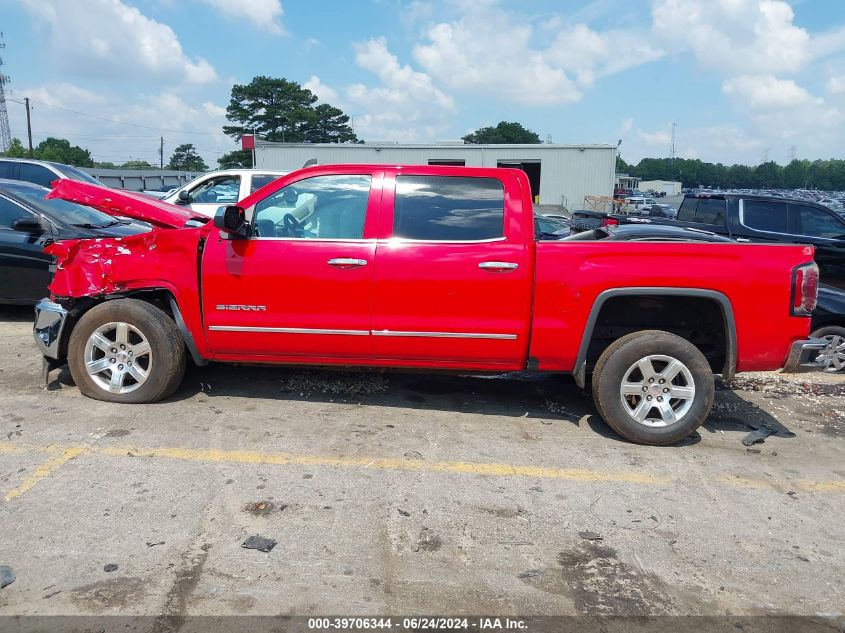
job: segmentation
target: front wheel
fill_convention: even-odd
[[[814,331],[810,336],[814,338],[821,338],[825,339],[827,343],[827,347],[818,355],[817,359],[822,365],[821,369],[826,372],[837,372],[845,370],[845,327],[837,326],[827,326]]]
[[[704,422],[712,407],[715,395],[714,377],[708,362],[699,350],[687,340],[664,331],[653,330],[632,333],[617,340],[604,351],[596,364],[592,378],[592,390],[595,403],[603,419],[618,433],[630,441],[650,445],[667,445],[675,443],[688,436]]]
[[[146,403],[158,401],[172,394],[180,384],[185,370],[186,360],[184,344],[175,323],[168,315],[151,304],[136,299],[121,299],[102,303],[85,313],[74,328],[69,341],[68,362],[73,379],[83,394],[94,399],[122,403]]]

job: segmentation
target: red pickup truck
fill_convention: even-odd
[[[89,397],[120,403],[155,402],[178,388],[189,356],[199,366],[210,361],[392,367],[480,372],[532,371],[570,373],[582,388],[590,384],[599,413],[618,433],[635,442],[663,445],[679,441],[705,421],[714,400],[714,373],[729,379],[738,371],[797,368],[825,344],[808,338],[809,316],[815,304],[818,273],[811,246],[668,242],[541,241],[535,238],[530,187],[525,173],[512,169],[363,165],[309,167],[282,177],[233,206],[221,208],[211,223],[187,228],[185,210],[91,185],[61,180],[50,194],[116,214],[154,221],[153,232],[125,238],[65,241],[47,247],[58,260],[50,297],[36,307],[35,338],[49,363],[67,361],[76,384]]]

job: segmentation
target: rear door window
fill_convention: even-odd
[[[748,228],[765,232],[788,233],[788,227],[787,204],[778,202],[759,200],[743,200],[742,223]]]
[[[496,239],[504,236],[504,190],[502,182],[493,178],[409,175],[401,175],[396,178],[393,236],[402,238],[435,241],[472,241]]]
[[[40,165],[25,163],[21,163],[20,168],[19,180],[30,182],[46,187],[50,187],[53,181],[61,178],[48,169]]]
[[[253,193],[262,187],[272,182],[280,176],[269,174],[253,174],[251,182],[250,194]]]
[[[0,160],[0,178],[5,179],[15,179],[14,168],[17,164],[17,163],[9,161],[4,161]]]
[[[700,198],[688,197],[684,199],[678,213],[677,220],[681,221],[701,223],[715,225],[725,225],[726,199],[722,198]]]
[[[790,205],[793,213],[797,213],[798,220],[799,234],[804,236],[825,238],[832,239],[845,239],[845,223],[834,216],[820,209],[813,207],[801,205]]]

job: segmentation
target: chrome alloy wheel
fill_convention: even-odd
[[[686,415],[692,406],[696,391],[691,371],[680,361],[667,355],[649,355],[639,360],[627,369],[620,387],[620,396],[626,412],[639,423],[649,427],[665,427],[677,423]]]
[[[142,332],[133,325],[123,322],[111,322],[98,327],[88,339],[85,345],[84,359],[86,370],[94,382],[103,390],[119,394],[129,393],[140,387],[147,380],[152,366],[153,358],[150,344]]]
[[[834,334],[830,334],[821,336],[827,343],[826,348],[819,353],[816,360],[823,364],[822,371],[829,372],[837,372],[845,369],[845,336]]]

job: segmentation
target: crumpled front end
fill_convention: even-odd
[[[209,218],[192,210],[165,202],[140,194],[68,179],[61,179],[53,183],[53,188],[45,198],[56,198],[91,207],[109,215],[119,217],[126,217],[147,222],[158,228],[181,228],[192,225],[197,226],[207,223]]]
[[[196,285],[196,257],[199,240],[205,228],[172,231],[156,231],[123,238],[112,238],[88,240],[69,240],[57,242],[45,248],[46,252],[56,257],[56,272],[49,288],[55,297],[85,297],[111,294],[131,289],[160,286],[167,287],[191,287]]]

